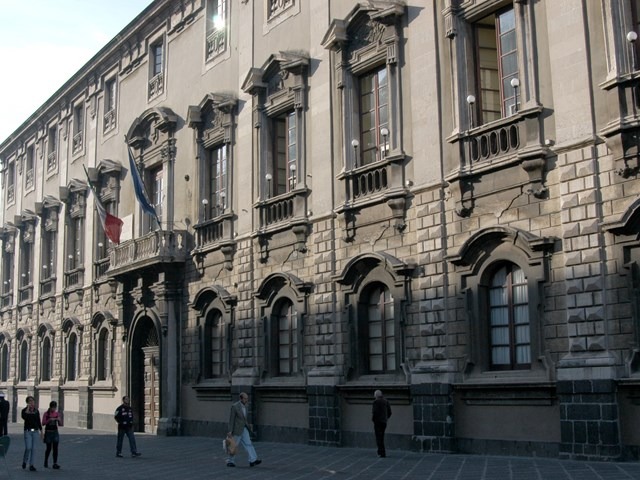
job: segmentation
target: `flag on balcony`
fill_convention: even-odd
[[[131,176],[133,183],[136,197],[143,211],[154,217],[160,227],[160,222],[154,208],[148,200],[143,182],[134,160],[133,155],[130,148],[127,146]]]
[[[94,195],[95,201],[95,206],[103,229],[108,239],[115,244],[120,244],[120,236],[122,231],[123,221],[119,218],[107,212],[91,182],[86,167],[83,166],[85,171],[90,188]]]

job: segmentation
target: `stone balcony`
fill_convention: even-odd
[[[109,258],[109,268],[106,274],[110,277],[125,275],[136,270],[159,266],[169,267],[173,264],[182,264],[187,260],[189,253],[187,245],[187,231],[155,231],[135,239],[126,241],[112,248]]]

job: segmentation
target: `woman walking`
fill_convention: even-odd
[[[57,462],[58,460],[58,456],[59,436],[58,427],[63,426],[62,416],[57,410],[57,401],[50,401],[49,408],[44,414],[42,420],[45,430],[44,437],[44,441],[46,445],[44,467],[48,469],[48,462],[50,453],[53,449],[53,469],[59,469],[60,467]]]
[[[26,469],[28,463],[30,471],[37,471],[33,464],[33,455],[36,442],[38,436],[42,436],[42,426],[39,412],[35,405],[35,400],[33,396],[27,396],[26,400],[27,406],[21,411],[21,416],[24,421],[24,434],[25,450],[23,458],[22,468]]]

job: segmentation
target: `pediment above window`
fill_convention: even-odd
[[[385,44],[387,39],[395,37],[396,33],[393,29],[387,29],[386,27],[397,23],[398,19],[405,14],[406,6],[405,1],[370,1],[358,4],[345,19],[334,19],[326,33],[321,43],[325,48],[337,51],[345,49],[354,54],[362,49],[386,48]]]
[[[198,106],[189,106],[187,121],[189,127],[196,130],[206,149],[212,146],[223,143],[227,144],[232,142],[233,130],[237,99],[231,95],[223,94],[209,93],[202,100]]]
[[[16,226],[20,229],[22,234],[22,238],[25,243],[35,243],[35,228],[37,224],[38,220],[38,216],[34,212],[30,210],[23,210],[20,215],[15,217],[15,222]]]
[[[272,115],[286,107],[304,108],[305,100],[302,94],[306,84],[306,75],[310,62],[309,55],[303,52],[287,51],[280,51],[279,53],[271,55],[261,68],[252,68],[248,73],[242,86],[242,90],[252,95],[265,94],[263,100],[268,115]]]
[[[167,135],[172,135],[177,125],[178,117],[169,107],[155,107],[147,110],[134,120],[126,136],[127,142],[129,145],[137,149],[142,149],[147,151],[152,150],[156,147],[163,145]]]
[[[0,238],[3,243],[3,251],[10,253],[14,252],[15,244],[14,245],[17,230],[16,226],[12,223],[5,223],[0,230]]]
[[[59,214],[63,202],[54,197],[48,195],[44,197],[42,202],[36,203],[36,213],[42,218],[44,229],[47,231],[57,231]]]
[[[404,285],[408,278],[412,276],[418,265],[410,262],[405,262],[385,252],[374,252],[356,256],[349,261],[340,274],[333,278],[338,283],[350,287],[350,291],[358,291],[364,279],[371,278],[372,273],[379,280],[389,285],[394,285],[399,288]],[[378,274],[374,274],[377,270]]]
[[[470,271],[473,275],[481,265],[491,258],[495,258],[497,252],[502,245],[506,245],[511,252],[519,252],[524,262],[529,265],[540,265],[544,261],[545,253],[552,250],[556,242],[555,238],[537,236],[529,232],[511,227],[497,226],[483,229],[472,235],[460,248],[457,254],[451,256],[447,259],[461,271]]]
[[[637,236],[640,232],[640,199],[636,199],[624,212],[617,220],[604,223],[603,227],[605,231],[608,231],[617,236]]]
[[[313,289],[313,284],[309,282],[304,282],[296,276],[288,273],[275,273],[266,277],[260,286],[253,295],[267,304],[271,304],[276,295],[284,289],[289,288],[294,294],[293,296],[299,300],[303,299]]]

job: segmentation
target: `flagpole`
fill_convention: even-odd
[[[133,168],[136,168],[137,175],[140,180],[143,195],[147,198],[145,200],[150,198],[150,197],[146,189],[145,183],[142,179],[142,176],[138,168],[133,155],[126,136],[125,134],[125,143],[127,147],[129,157],[130,157]],[[155,210],[154,206],[149,205],[153,213],[153,217],[155,218],[157,224],[160,231],[162,231],[162,227],[159,219]],[[142,204],[139,198],[140,203]],[[135,181],[134,186],[135,188]]]

